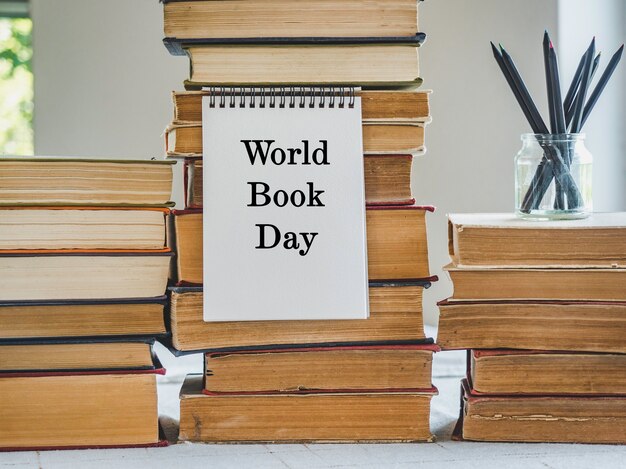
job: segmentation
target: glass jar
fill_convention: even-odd
[[[540,220],[569,219],[586,218],[592,211],[592,173],[593,157],[584,144],[585,134],[522,134],[521,139],[523,144],[515,159],[515,172],[516,212],[519,217]]]

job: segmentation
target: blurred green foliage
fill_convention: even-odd
[[[33,78],[31,61],[32,57],[32,21],[27,18],[0,18],[0,154],[21,155],[33,155],[33,131],[32,127],[33,107]]]

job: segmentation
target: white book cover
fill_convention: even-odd
[[[277,100],[265,100],[263,108],[259,96],[223,100],[203,97],[203,243],[204,321],[363,319],[368,317],[368,288],[363,160],[360,98],[352,96],[350,107],[346,98],[341,108],[338,99],[329,108],[329,98],[308,95],[296,97],[294,106],[279,107]]]

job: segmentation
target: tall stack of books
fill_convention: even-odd
[[[449,215],[449,247],[453,262],[447,268],[454,285],[453,297],[440,303],[440,316],[438,342],[443,349],[468,349],[468,374],[462,385],[461,414],[456,433],[466,440],[551,442],[626,443],[626,213],[597,213],[585,220],[532,222],[501,214],[479,214]]]
[[[170,251],[165,245],[165,229],[172,183],[172,169],[169,161],[129,161],[49,158],[0,158],[0,338],[0,450],[12,450],[93,447],[150,446],[163,445],[158,426],[156,375],[165,373],[151,352],[154,338],[166,333],[163,317]]]
[[[185,210],[172,212],[170,233],[176,253],[170,297],[169,323],[173,350],[180,353],[205,352],[205,374],[188,377],[181,392],[180,440],[192,441],[430,441],[429,416],[430,399],[436,391],[431,382],[432,353],[438,348],[424,335],[421,294],[435,278],[429,274],[425,216],[433,207],[416,205],[411,192],[411,167],[413,157],[424,152],[424,126],[430,120],[428,93],[414,90],[421,82],[418,72],[417,47],[424,39],[417,26],[417,2],[413,0],[336,0],[164,1],[165,45],[174,54],[188,54],[192,70],[185,84],[188,91],[174,93],[174,119],[166,131],[167,156],[184,158]],[[356,87],[356,96],[361,98],[364,160],[370,315],[368,319],[219,322],[203,322],[202,209],[202,99],[224,86],[233,87],[273,87],[275,93],[295,85],[309,87]]]

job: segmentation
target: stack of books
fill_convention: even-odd
[[[443,349],[468,349],[468,374],[462,385],[461,412],[457,433],[467,440],[604,443],[626,443],[626,213],[597,213],[584,220],[530,222],[503,214],[477,214],[449,215],[449,245],[453,263],[446,267],[454,284],[453,297],[440,303],[440,316],[438,342]]]
[[[169,263],[172,253],[165,246],[166,220],[172,187],[172,169],[169,161],[128,161],[54,158],[0,158],[0,349],[0,450],[164,445],[158,426],[156,375],[165,373],[152,352],[153,339],[166,333],[163,317]]]
[[[428,92],[414,90],[421,82],[418,72],[417,47],[424,39],[417,26],[417,2],[413,0],[318,0],[307,2],[288,0],[254,0],[242,2],[228,0],[164,1],[165,44],[173,54],[188,54],[192,70],[185,84],[187,91],[174,93],[174,119],[165,132],[167,156],[184,158],[185,210],[174,210],[170,218],[170,238],[176,253],[170,297],[169,320],[172,350],[176,353],[205,353],[205,374],[188,377],[181,391],[180,440],[216,442],[271,441],[432,441],[429,425],[430,400],[436,391],[431,382],[432,353],[439,349],[424,334],[421,293],[436,279],[429,274],[425,215],[434,208],[416,205],[411,192],[411,169],[413,157],[424,152],[424,129],[430,118]],[[370,315],[368,319],[219,322],[203,321],[203,212],[202,161],[203,156],[202,98],[224,87],[246,87],[242,95],[264,85],[278,95],[294,85],[311,87],[312,93],[321,86],[356,88],[355,94],[361,99],[365,186]]]

